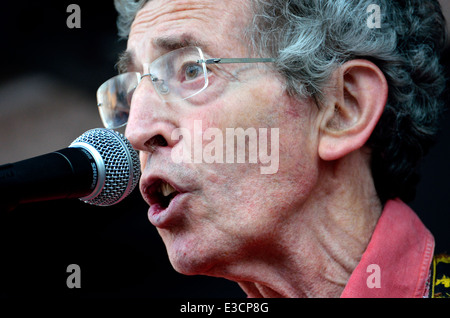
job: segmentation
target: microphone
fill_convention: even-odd
[[[140,178],[140,164],[138,155],[126,138],[119,132],[102,128],[98,128],[87,131],[75,140],[66,148],[47,154],[21,161],[0,166],[0,208],[10,210],[20,204],[34,202],[51,200],[77,198],[89,204],[100,206],[108,206],[113,205],[121,201],[133,191]]]

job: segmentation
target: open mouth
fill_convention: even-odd
[[[159,205],[162,210],[166,209],[170,204],[173,198],[181,192],[176,190],[173,186],[165,181],[160,179],[154,183],[147,190],[147,197],[150,205],[155,205],[155,204]]]

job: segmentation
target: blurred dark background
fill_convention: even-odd
[[[147,207],[136,190],[130,197],[115,206],[107,208],[89,206],[77,200],[59,201],[23,205],[11,213],[0,215],[0,296],[105,297],[246,297],[236,284],[222,279],[198,276],[193,277],[180,275],[173,270],[169,262],[161,239],[147,218]],[[25,1],[3,4],[0,10],[1,40],[0,105],[0,164],[18,161],[66,147],[86,130],[102,126],[96,107],[95,93],[99,85],[117,73],[114,67],[118,54],[126,48],[126,42],[117,40],[116,13],[112,1],[79,1]],[[436,238],[436,252],[450,252],[450,146],[450,115],[447,111],[442,119],[442,129],[437,142],[423,164],[421,181],[416,199],[411,205]],[[72,263],[81,267],[81,289],[70,289],[66,287],[67,267]],[[81,29],[69,29],[66,24],[69,14],[66,10],[70,3],[77,3],[81,9]],[[450,56],[448,49],[443,60],[449,72]],[[450,9],[449,0],[443,0],[446,10]]]

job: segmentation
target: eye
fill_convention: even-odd
[[[201,65],[197,64],[189,64],[184,67],[184,79],[187,81],[191,81],[196,79],[200,76],[203,76],[203,68]]]

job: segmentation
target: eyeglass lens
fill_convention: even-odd
[[[199,60],[204,60],[202,52],[199,48],[193,47],[186,47],[168,53],[160,57],[150,64],[148,69],[144,75],[137,73],[125,73],[114,77],[101,85],[97,92],[97,99],[101,118],[106,128],[117,128],[126,124],[128,118],[132,97],[135,90],[141,79],[149,76],[154,86],[156,91],[163,101],[167,102],[187,99],[199,93],[207,87],[208,83],[206,68],[205,63],[198,63]]]

